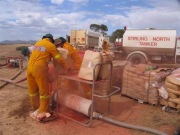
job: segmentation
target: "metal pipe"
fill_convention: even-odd
[[[134,125],[123,122],[113,119],[110,118],[102,115],[102,114],[95,112],[94,111],[93,116],[94,118],[107,122],[114,125],[126,128],[138,130],[146,132],[148,132],[158,135],[168,135],[165,133],[160,131],[150,128],[147,127]]]

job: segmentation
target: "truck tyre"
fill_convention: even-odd
[[[147,62],[145,58],[142,54],[135,53],[135,54],[130,55],[128,59],[128,61],[130,61],[132,63],[137,65],[138,64],[146,64]]]

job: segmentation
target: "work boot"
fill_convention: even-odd
[[[38,117],[36,118],[40,120],[38,121],[40,121],[51,116],[52,115],[48,112],[44,112],[42,113],[38,113],[36,117]]]
[[[38,108],[37,110],[33,111],[35,112],[30,112],[30,116],[37,121],[40,122],[44,119],[47,118],[49,118],[52,114],[48,112],[44,112],[40,113],[39,112]]]

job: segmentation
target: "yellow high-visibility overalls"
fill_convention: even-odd
[[[65,61],[65,60],[61,55],[56,48],[56,46],[50,42],[51,41],[47,38],[45,38],[35,43],[33,50],[28,63],[27,74],[28,91],[29,93],[30,98],[31,106],[33,110],[39,109],[39,113],[47,112],[48,111],[49,101],[49,93],[48,74],[48,64],[51,59],[52,58],[53,58],[58,61],[58,63],[62,65],[66,70],[67,68]]]

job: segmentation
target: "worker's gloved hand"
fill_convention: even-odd
[[[48,81],[51,82],[55,81],[57,78],[57,73],[55,72],[55,68],[53,62],[49,62],[48,67],[49,67],[48,74]]]

